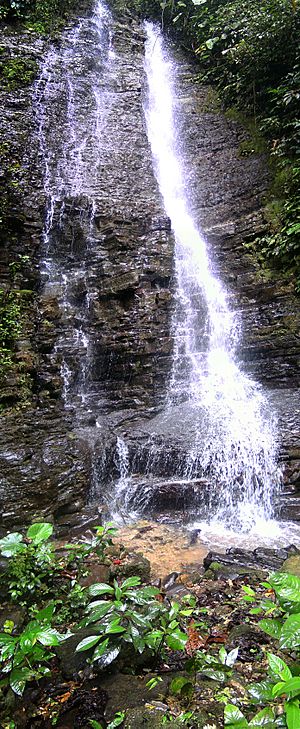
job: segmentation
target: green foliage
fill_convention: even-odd
[[[26,21],[26,26],[31,30],[42,33],[50,33],[58,29],[65,19],[73,12],[76,7],[76,0],[2,0],[0,8],[0,19],[10,22],[15,22]]]
[[[27,530],[25,538],[20,532],[10,533],[0,541],[0,554],[8,559],[7,569],[1,577],[1,581],[8,591],[12,600],[21,602],[27,606],[33,606],[37,600],[55,598],[57,604],[60,608],[57,618],[61,623],[73,612],[73,616],[81,612],[87,601],[86,591],[76,581],[64,588],[62,580],[65,570],[72,569],[78,577],[84,570],[84,561],[93,554],[100,560],[104,558],[106,550],[112,543],[112,537],[116,530],[109,524],[95,528],[96,534],[89,543],[65,545],[63,555],[56,553],[50,540],[53,532],[53,527],[49,522],[33,523]],[[59,598],[59,593],[67,591],[63,598]],[[59,579],[59,590],[56,584]]]
[[[71,555],[76,559],[77,563],[84,561],[89,556],[94,552],[100,560],[104,558],[106,551],[113,543],[112,538],[117,534],[117,530],[110,521],[102,526],[98,526],[94,527],[96,533],[89,542],[69,544],[65,545],[65,549],[68,549]]]
[[[115,729],[123,723],[125,718],[125,712],[117,712],[115,715],[114,719],[106,725],[106,729]],[[89,723],[92,728],[93,729],[103,729],[103,726],[97,721],[93,720],[89,720]]]
[[[54,610],[54,606],[49,606],[37,614],[35,620],[29,622],[21,633],[14,635],[12,630],[0,634],[0,668],[2,676],[0,683],[1,687],[9,686],[18,695],[22,695],[27,682],[40,679],[51,672],[47,665],[53,654],[49,648],[56,646],[70,635],[62,635],[56,630],[51,625]]]
[[[21,297],[20,292],[13,290],[6,290],[0,289],[0,375],[5,373],[13,366],[12,352],[14,344],[17,340],[21,332],[22,325],[21,302]]]
[[[11,533],[0,540],[0,551],[1,555],[8,558],[8,566],[1,579],[8,588],[11,599],[25,601],[28,605],[35,601],[37,596],[41,594],[45,597],[50,594],[54,576],[58,569],[52,544],[48,542],[53,530],[52,525],[47,523],[35,523],[27,529],[25,539],[19,532]]]
[[[80,652],[95,648],[90,662],[96,662],[102,668],[106,667],[117,658],[124,644],[132,645],[135,651],[141,654],[147,649],[154,655],[158,655],[164,644],[173,650],[183,650],[187,641],[187,635],[181,631],[178,616],[179,606],[175,604],[170,610],[156,599],[158,589],[150,586],[140,587],[140,577],[129,577],[120,586],[115,579],[113,586],[103,583],[93,584],[88,591],[92,598],[105,598],[90,601],[86,609],[87,616],[82,622],[83,626],[91,625],[93,633],[81,641],[75,649]]]
[[[259,603],[261,608],[266,610],[267,614],[276,616],[262,619],[258,624],[266,633],[279,642],[279,648],[283,650],[295,651],[300,644],[300,579],[296,576],[283,572],[281,573],[274,573],[269,577],[268,586],[274,589],[276,597],[276,602],[268,601]],[[272,653],[268,653],[268,676],[264,681],[252,684],[247,688],[254,704],[271,703],[269,711],[273,711],[277,698],[281,701],[285,696],[284,707],[287,729],[296,729],[300,724],[300,710],[299,706],[300,688],[300,677],[294,676],[291,669],[282,658]],[[231,725],[228,719],[228,726],[252,726],[252,723],[243,725],[232,722]],[[277,725],[274,714],[270,727]],[[255,593],[252,589],[250,597],[253,601]],[[230,710],[227,706],[228,715],[230,719]],[[267,717],[267,707],[265,711]]]
[[[249,723],[241,712],[235,705],[229,704],[225,707],[224,718],[224,725],[230,729],[248,729],[248,727],[265,727],[265,729],[273,729],[276,725],[275,714],[272,708],[267,707],[257,713]]]
[[[0,60],[0,66],[1,86],[3,90],[12,91],[18,88],[20,88],[32,83],[36,75],[37,69],[37,65],[35,61],[31,59],[15,58],[10,58],[5,60]]]

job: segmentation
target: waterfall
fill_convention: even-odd
[[[91,374],[90,306],[97,293],[97,288],[91,274],[88,259],[95,259],[94,246],[96,233],[94,223],[96,198],[104,155],[108,153],[103,141],[107,118],[112,102],[110,78],[115,56],[112,46],[112,16],[102,1],[97,1],[92,17],[79,19],[78,23],[63,33],[60,44],[52,46],[46,55],[35,87],[33,103],[44,171],[44,187],[47,208],[43,239],[43,249],[42,276],[44,284],[42,299],[46,303],[55,300],[59,303],[60,317],[59,328],[60,334],[54,348],[52,359],[60,364],[60,370],[63,383],[63,395],[66,408],[74,408],[84,418],[89,411],[88,397]]]
[[[221,524],[247,531],[256,523],[271,519],[280,482],[280,472],[277,466],[277,435],[275,418],[263,389],[242,371],[237,356],[240,333],[240,321],[228,305],[228,296],[222,284],[214,274],[205,239],[189,211],[189,195],[181,152],[181,143],[176,122],[176,67],[167,51],[160,30],[151,23],[146,23],[146,56],[145,63],[148,86],[148,98],[145,109],[148,134],[157,178],[164,205],[175,235],[176,281],[176,309],[173,322],[174,342],[173,368],[167,401],[163,416],[166,423],[182,419],[187,410],[195,433],[187,452],[183,476],[192,479],[201,473],[208,475],[211,483],[211,501],[214,505],[214,518]]]

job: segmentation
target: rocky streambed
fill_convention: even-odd
[[[12,719],[18,729],[50,729],[54,722],[59,729],[86,729],[91,720],[100,722],[105,728],[120,711],[123,729],[157,728],[166,725],[180,728],[185,714],[185,724],[192,729],[210,727],[221,729],[224,725],[224,704],[233,702],[249,717],[265,703],[263,699],[254,700],[249,693],[249,686],[265,679],[268,653],[273,652],[290,663],[291,657],[287,651],[278,651],[278,642],[262,631],[260,624],[262,602],[273,605],[274,594],[266,582],[269,572],[280,569],[299,575],[299,550],[293,546],[280,550],[257,549],[252,552],[238,549],[227,550],[226,554],[211,552],[203,559],[195,544],[185,544],[177,537],[178,551],[174,554],[174,534],[170,528],[163,530],[143,521],[128,533],[120,530],[113,545],[106,548],[101,558],[92,552],[84,563],[83,575],[76,575],[76,566],[71,564],[46,585],[55,590],[57,605],[57,620],[62,620],[60,631],[70,625],[72,634],[54,653],[51,662],[51,675],[37,683],[29,682],[22,697],[13,698],[8,692],[0,706],[1,718],[5,725]],[[155,657],[124,650],[116,662],[105,668],[96,662],[91,665],[85,660],[91,653],[75,653],[78,641],[90,634],[96,626],[85,628],[73,621],[83,617],[84,605],[77,604],[76,611],[68,612],[69,598],[67,583],[78,578],[81,588],[104,582],[119,585],[132,574],[139,575],[143,585],[150,583],[158,585],[157,601],[171,609],[174,601],[182,611],[181,626],[187,633],[188,641],[182,650],[167,648]],[[8,603],[5,595],[0,618],[15,620],[18,631],[24,622],[26,607]],[[220,657],[225,652],[235,656],[233,665],[225,668]],[[196,655],[199,667],[191,678],[189,667]],[[61,560],[65,553],[63,544],[55,545]],[[91,536],[89,532],[83,532],[82,542],[88,544]],[[175,689],[186,682],[190,683],[188,692]],[[132,551],[144,543],[145,555]],[[65,595],[62,614],[59,599],[60,591]],[[164,560],[157,561],[158,551],[163,546]],[[183,550],[186,558],[194,562],[182,565]],[[172,539],[173,554],[167,550]],[[46,600],[42,592],[36,599]]]

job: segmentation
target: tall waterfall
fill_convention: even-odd
[[[276,464],[276,423],[268,401],[260,386],[243,372],[238,361],[240,322],[228,305],[226,291],[214,274],[205,239],[189,211],[189,191],[185,183],[186,177],[180,151],[181,146],[176,119],[176,68],[170,57],[158,28],[147,22],[146,27],[146,71],[149,91],[145,110],[148,132],[157,178],[167,214],[170,218],[176,241],[176,309],[174,317],[174,338],[175,342],[173,368],[164,416],[166,422],[181,418],[188,408],[190,420],[196,426],[194,438],[187,455],[184,478],[193,479],[199,472],[209,474],[215,505],[214,516],[221,523],[246,531],[255,523],[272,518],[275,498],[280,480],[280,474]],[[199,337],[199,325],[203,333]],[[199,320],[199,308],[202,313]]]

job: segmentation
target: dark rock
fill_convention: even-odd
[[[108,676],[103,678],[101,685],[108,695],[108,701],[106,713],[107,719],[110,720],[114,717],[116,711],[126,709],[130,710],[131,708],[144,706],[145,702],[149,701],[149,689],[145,686],[152,676],[151,672],[145,676],[125,675],[127,674],[117,673],[112,676]],[[165,699],[167,694],[167,690],[169,683],[169,678],[164,675],[162,678],[163,680],[156,685],[151,692],[150,698],[156,701]]]
[[[85,638],[89,636],[93,633],[92,626],[89,626],[80,628],[72,635],[55,648],[56,655],[59,658],[61,670],[64,677],[68,680],[75,679],[78,673],[87,667],[87,661],[92,655],[94,648],[81,652],[76,652],[77,645]]]
[[[266,571],[275,570],[279,570],[289,555],[290,551],[294,554],[295,547],[292,545],[284,549],[280,549],[256,548],[253,552],[235,548],[227,549],[225,554],[221,553],[215,553],[210,551],[204,559],[203,563],[206,570],[210,570],[231,576],[236,571],[237,574],[263,570]]]
[[[172,572],[164,578],[162,582],[162,586],[165,591],[167,591],[173,586],[177,579],[179,575],[179,573],[177,572]]]
[[[111,567],[111,574],[120,576],[124,579],[133,576],[139,576],[142,582],[150,582],[150,561],[141,554],[131,553],[127,553],[125,558],[121,560],[121,564],[113,565]]]

